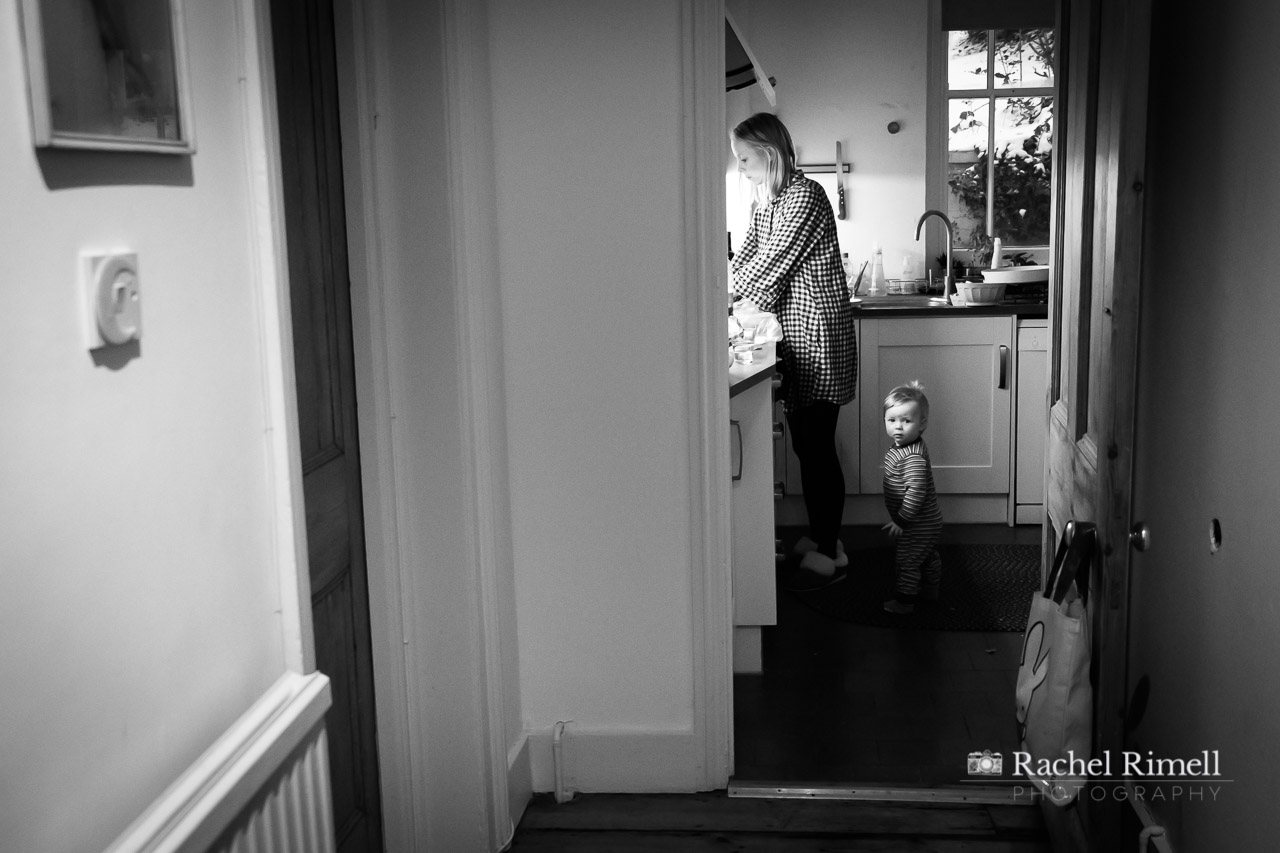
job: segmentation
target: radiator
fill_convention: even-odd
[[[287,673],[108,848],[107,853],[309,853],[334,853],[334,837],[326,735],[322,721],[331,701],[328,678],[321,674]]]

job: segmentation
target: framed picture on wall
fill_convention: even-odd
[[[31,106],[34,145],[41,147],[117,150],[188,154],[195,150],[181,0],[20,0]]]

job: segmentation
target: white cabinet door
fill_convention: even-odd
[[[882,493],[883,457],[890,444],[883,426],[883,399],[894,386],[919,379],[931,404],[925,439],[929,449],[938,493],[956,494],[1009,494],[1010,488],[1013,317],[995,317],[924,317],[893,319],[862,319],[860,340],[861,494]]]
[[[731,488],[732,584],[734,622],[736,626],[776,625],[775,551],[773,468],[772,392],[770,382],[764,381],[749,388],[730,399],[732,469],[735,479]]]

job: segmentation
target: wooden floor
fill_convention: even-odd
[[[778,625],[764,629],[764,673],[734,676],[735,780],[886,783],[940,785],[969,781],[966,759],[971,751],[989,750],[1008,756],[1018,746],[1014,713],[1014,690],[1023,637],[1017,632],[955,632],[864,627],[840,622],[814,613],[785,592],[778,593]],[[1039,527],[994,525],[952,525],[944,528],[944,542],[1039,543]],[[845,528],[842,539],[855,562],[858,549],[876,545],[884,535],[876,528]],[[780,535],[788,545],[799,533],[782,528]]]
[[[1047,853],[1051,850],[1037,808],[1008,805],[952,805],[823,800],[729,798],[723,791],[703,794],[581,794],[561,805],[549,793],[534,796],[508,849],[514,853],[648,853],[653,850],[728,853],[870,853]]]
[[[1014,749],[1013,690],[1022,637],[1017,633],[947,632],[866,628],[821,618],[784,593],[779,596],[779,625],[765,631],[763,674],[734,676],[735,771],[731,787],[735,791],[763,782],[795,785],[854,782],[888,786],[957,787],[968,781],[967,753],[987,749],[1007,755]],[[744,853],[900,851],[951,853],[1048,853],[1051,849],[1039,808],[1034,806],[742,797],[722,791],[698,794],[581,794],[563,805],[547,794],[537,795],[522,819],[509,850],[618,853],[653,851],[737,851]],[[1040,542],[1038,527],[954,526],[945,527],[946,542]],[[842,538],[850,551],[875,543],[879,528],[846,528]],[[779,530],[787,545],[799,533]]]

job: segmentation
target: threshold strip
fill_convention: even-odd
[[[1033,798],[1018,795],[1012,786],[946,786],[942,787],[896,786],[879,783],[834,783],[808,784],[792,782],[748,781],[730,781],[727,791],[729,797],[783,799],[842,800],[933,803],[964,803],[1010,805],[1033,805]]]

